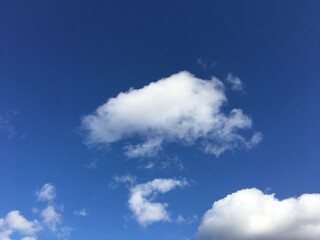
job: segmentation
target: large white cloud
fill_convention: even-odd
[[[274,194],[265,194],[256,188],[240,190],[214,203],[211,209],[207,211],[203,217],[202,222],[199,228],[197,238],[199,240],[258,240],[316,240],[320,239],[320,194],[304,194],[297,198],[290,198],[282,200],[275,198]]]
[[[239,134],[239,130],[252,128],[252,120],[239,109],[234,109],[228,114],[224,114],[221,109],[222,105],[227,102],[223,83],[214,77],[210,80],[201,80],[188,72],[184,71],[148,85],[140,89],[131,89],[127,92],[120,93],[115,98],[111,98],[97,109],[94,113],[83,117],[82,124],[87,133],[86,143],[90,145],[101,144],[110,144],[125,139],[138,136],[142,140],[141,144],[124,146],[128,157],[150,157],[156,155],[158,151],[162,149],[163,143],[170,142],[177,142],[189,145],[197,143],[201,144],[205,152],[218,156],[225,151],[240,147],[251,148],[261,141],[261,133],[255,133],[252,138],[248,140]]]
[[[35,235],[40,229],[40,225],[38,221],[36,220],[31,221],[26,219],[18,210],[13,210],[8,213],[5,218],[0,218],[0,240],[10,240],[12,235],[16,233],[20,234],[23,238],[31,238],[36,239]]]
[[[129,207],[132,211],[136,219],[140,225],[145,226],[149,225],[155,222],[162,221],[170,221],[170,216],[166,209],[168,205],[167,203],[158,203],[151,200],[159,193],[165,193],[174,189],[174,188],[186,186],[188,184],[186,180],[168,179],[156,179],[146,183],[136,185],[132,188],[130,192],[129,203]]]

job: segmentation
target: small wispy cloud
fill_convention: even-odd
[[[84,165],[86,168],[91,169],[96,169],[97,167],[98,161],[99,160],[95,159],[90,162]]]
[[[198,217],[197,215],[193,215],[188,217],[183,217],[182,215],[178,215],[178,216],[175,221],[179,224],[191,224],[197,221],[198,221]]]
[[[121,184],[128,188],[132,187],[136,182],[137,179],[136,176],[130,175],[115,175],[112,180],[108,185],[108,186],[110,189],[114,189],[118,187],[118,185],[122,185]]]
[[[39,202],[40,201],[53,201],[55,199],[56,195],[56,189],[53,184],[49,183],[46,183],[40,190],[36,192],[36,196]]]
[[[225,80],[227,84],[229,84],[231,88],[231,90],[241,92],[244,90],[244,85],[242,81],[239,77],[235,76],[231,73],[229,73],[226,78]]]
[[[74,215],[79,216],[80,216],[84,217],[88,215],[88,213],[86,209],[84,208],[74,211]]]
[[[182,160],[177,156],[173,156],[173,157],[166,155],[168,154],[163,153],[160,157],[156,157],[151,159],[152,160],[148,159],[147,161],[140,161],[140,163],[139,168],[144,169],[156,169],[167,170],[172,169],[183,170],[186,168],[185,167]]]
[[[171,221],[171,217],[167,211],[168,203],[153,202],[156,195],[160,193],[165,193],[174,189],[178,187],[184,187],[188,185],[187,181],[183,179],[182,180],[172,179],[155,179],[155,180],[142,184],[138,184],[131,188],[130,193],[129,201],[128,202],[130,210],[133,212],[135,218],[140,225],[145,227],[153,223],[163,221],[161,222]]]
[[[161,150],[161,144],[163,140],[160,138],[153,138],[155,139],[151,139],[141,144],[135,145],[136,146],[129,145],[124,147],[125,151],[125,155],[129,157],[130,158],[134,158],[143,156],[144,157],[155,157],[157,153]]]
[[[6,135],[9,139],[13,139],[16,135],[16,128],[13,122],[13,115],[15,115],[18,113],[12,114],[7,113],[5,114],[0,115],[0,133],[2,133]]]
[[[196,64],[202,68],[204,70],[211,69],[217,65],[216,61],[211,61],[207,58],[198,58],[196,62]]]
[[[131,175],[123,175],[121,176],[116,176],[114,177],[114,181],[118,183],[127,183],[132,185],[133,184],[136,182],[136,177]]]

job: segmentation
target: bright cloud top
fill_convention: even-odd
[[[162,221],[170,221],[170,216],[166,209],[168,205],[167,203],[161,203],[150,201],[159,193],[165,193],[174,189],[178,187],[183,187],[188,185],[187,180],[165,179],[156,179],[154,180],[143,184],[139,184],[133,187],[130,192],[129,203],[130,208],[134,214],[134,216],[140,225],[145,226],[149,225],[155,222]]]
[[[267,240],[271,239],[282,240],[313,240],[320,239],[320,194],[304,194],[297,198],[292,198],[281,200],[275,198],[274,194],[269,195],[264,193],[257,189],[245,189],[234,193],[214,203],[211,209],[205,213],[198,231],[198,240],[205,240],[217,239],[224,240],[247,240],[254,239]]]
[[[262,135],[256,132],[250,140],[245,139],[238,131],[244,129],[250,129],[252,125],[252,120],[239,109],[234,109],[228,114],[221,113],[221,107],[227,100],[224,91],[224,84],[214,76],[211,80],[201,80],[188,72],[184,71],[148,85],[140,89],[132,89],[110,99],[93,113],[82,118],[82,123],[87,132],[87,144],[108,144],[132,137],[137,136],[143,140],[141,144],[125,146],[126,156],[131,157],[154,157],[162,148],[164,142],[178,142],[190,145],[198,142],[203,145],[204,152],[218,156],[225,151],[241,147],[251,148],[260,142]]]

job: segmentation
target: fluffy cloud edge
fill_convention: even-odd
[[[176,179],[162,179],[158,178],[151,181],[133,186],[130,190],[130,194],[128,202],[129,207],[132,212],[135,219],[141,226],[145,227],[156,222],[167,222],[172,220],[168,211],[167,212],[168,204],[166,203],[162,203],[154,201],[155,196],[160,193],[165,193],[179,187],[181,188],[186,186],[189,184],[187,180],[183,179],[180,180]]]
[[[203,80],[186,71],[182,71],[147,85],[139,89],[131,89],[127,92],[121,92],[115,97],[109,99],[92,114],[87,115],[82,118],[82,127],[86,133],[85,144],[90,145],[108,145],[123,140],[129,140],[133,137],[137,137],[143,141],[135,145],[124,145],[124,154],[129,158],[146,157],[155,157],[163,148],[163,143],[177,142],[186,145],[192,145],[202,143],[204,152],[218,157],[225,151],[244,147],[250,149],[259,143],[263,135],[257,131],[249,141],[240,134],[238,130],[249,130],[252,126],[252,120],[239,109],[234,109],[228,114],[222,113],[222,107],[227,101],[222,81],[214,77],[209,80]],[[227,78],[238,90],[242,83],[240,79],[229,74]]]
[[[204,215],[198,230],[196,240],[211,240],[215,239],[224,240],[252,240],[257,239],[266,240],[270,239],[285,240],[313,240],[320,239],[320,194],[304,194],[296,198],[291,198],[280,200],[276,198],[274,194],[266,194],[255,188],[250,189],[243,189],[229,195],[224,198],[214,202],[213,206]]]
[[[21,214],[19,210],[13,210],[9,212],[8,212],[6,216],[4,218],[0,218],[0,239],[3,240],[9,240],[11,239],[11,235],[15,233],[19,233],[22,237],[28,239],[28,238],[33,239],[31,238],[36,239],[36,236],[37,232],[41,230],[41,226],[39,222],[36,220],[28,220]]]

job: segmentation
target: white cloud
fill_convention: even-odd
[[[59,231],[57,233],[58,238],[61,239],[68,239],[70,235],[70,234],[73,229],[67,226],[60,226]]]
[[[133,146],[132,145],[126,146],[124,147],[125,151],[125,153],[129,158],[144,157],[153,157],[158,153],[161,148],[161,146],[163,139],[159,138],[153,138],[155,139],[150,139],[145,142],[144,143]]]
[[[49,183],[46,183],[36,194],[38,200],[41,201],[51,201],[55,199],[56,195],[56,190],[53,184]]]
[[[46,183],[36,194],[38,201],[43,201],[47,202],[47,206],[40,211],[41,220],[41,224],[59,237],[62,238],[66,238],[69,234],[71,230],[71,228],[64,226],[63,222],[62,211],[64,210],[60,209],[60,210],[55,207],[55,203],[54,201],[56,197],[56,189],[54,185],[50,183]],[[39,209],[37,209],[38,213]]]
[[[40,230],[40,226],[38,221],[36,220],[30,221],[25,218],[18,210],[13,210],[8,213],[5,218],[0,218],[0,240],[9,240],[11,239],[11,235],[16,233],[20,234],[23,238],[28,237],[34,237],[35,240],[35,234]]]
[[[36,227],[37,223],[36,221],[29,221],[21,215],[19,211],[15,210],[8,213],[5,220],[9,228],[15,231],[21,232],[25,234],[33,234],[37,231]]]
[[[132,211],[135,217],[139,224],[143,226],[147,226],[155,222],[162,221],[170,221],[170,216],[166,209],[167,209],[168,203],[160,203],[152,201],[158,193],[165,193],[174,189],[174,188],[187,186],[188,184],[186,180],[166,179],[156,179],[154,180],[143,184],[139,184],[133,187],[130,192],[129,203],[129,207]]]
[[[20,240],[37,240],[37,238],[35,237],[25,237]]]
[[[199,58],[198,58],[196,62],[197,64],[197,65],[201,66],[205,71],[208,65],[208,60],[207,59]]]
[[[17,114],[17,112],[12,112],[14,113],[8,113],[0,115],[0,134],[2,133],[6,134],[9,139],[13,139],[16,135],[16,131],[15,127],[13,123],[13,116]]]
[[[131,188],[135,183],[137,178],[135,177],[137,176],[129,175],[116,175],[118,176],[114,176],[112,181],[108,184],[108,187],[113,190],[113,189],[117,188],[119,184],[122,184],[128,188]]]
[[[250,129],[252,125],[252,120],[239,109],[233,109],[230,114],[223,114],[221,108],[227,101],[224,91],[224,84],[214,76],[211,80],[204,80],[197,78],[188,72],[184,71],[158,81],[136,90],[132,89],[127,92],[120,93],[114,98],[110,99],[93,113],[82,118],[82,124],[87,133],[86,143],[89,145],[108,144],[138,136],[143,142],[136,145],[128,145],[124,147],[127,157],[154,157],[162,148],[165,142],[177,142],[186,145],[201,144],[205,152],[218,156],[225,151],[240,147],[251,148],[261,140],[261,134],[256,133],[253,138],[248,140],[241,135],[238,130]]]
[[[185,169],[185,167],[182,160],[177,156],[170,156],[163,152],[162,151],[161,157],[156,157],[149,159],[146,161],[140,161],[139,164],[138,168],[145,169],[163,169],[161,170],[176,169],[181,170]]]
[[[177,219],[176,217],[176,222],[179,224],[191,224],[198,220],[198,219],[197,215],[189,216],[190,217],[185,217],[181,215],[178,215]]]
[[[114,179],[115,182],[118,183],[130,184],[131,185],[135,183],[137,178],[135,177],[137,176],[127,175],[124,175],[120,176],[115,176]]]
[[[84,165],[86,168],[91,169],[96,169],[97,168],[98,160],[96,159]]]
[[[41,213],[42,221],[52,232],[56,232],[58,226],[61,222],[62,217],[60,213],[57,212],[54,206],[50,205],[43,209]]]
[[[231,74],[230,72],[227,76],[228,77],[224,80],[232,87],[230,88],[234,91],[243,91],[244,87],[244,85],[240,78]]]
[[[198,58],[196,62],[197,66],[198,65],[204,70],[210,69],[216,66],[217,64],[217,62],[215,61],[210,61],[209,59],[203,58]]]
[[[0,218],[0,240],[12,240],[12,235],[18,234],[21,238],[21,240],[37,240],[37,234],[40,230],[44,230],[48,229],[53,232],[57,237],[62,239],[67,238],[70,233],[71,229],[63,224],[61,214],[62,210],[58,211],[54,206],[54,200],[56,196],[55,192],[56,190],[53,184],[46,184],[36,193],[37,201],[47,201],[45,208],[32,208],[32,212],[35,214],[40,214],[40,220],[35,220],[31,221],[26,219],[18,210],[10,211],[4,218]]]
[[[85,208],[78,210],[74,211],[74,213],[76,216],[80,216],[84,217],[88,215],[86,214],[88,214],[86,209]]]
[[[212,208],[205,213],[198,231],[197,239],[202,240],[211,240],[215,239],[224,240],[268,240],[272,239],[279,240],[313,240],[320,239],[320,194],[304,194],[297,198],[290,198],[282,200],[275,198],[274,194],[265,194],[259,190],[254,189],[244,189],[229,195],[213,204]]]

